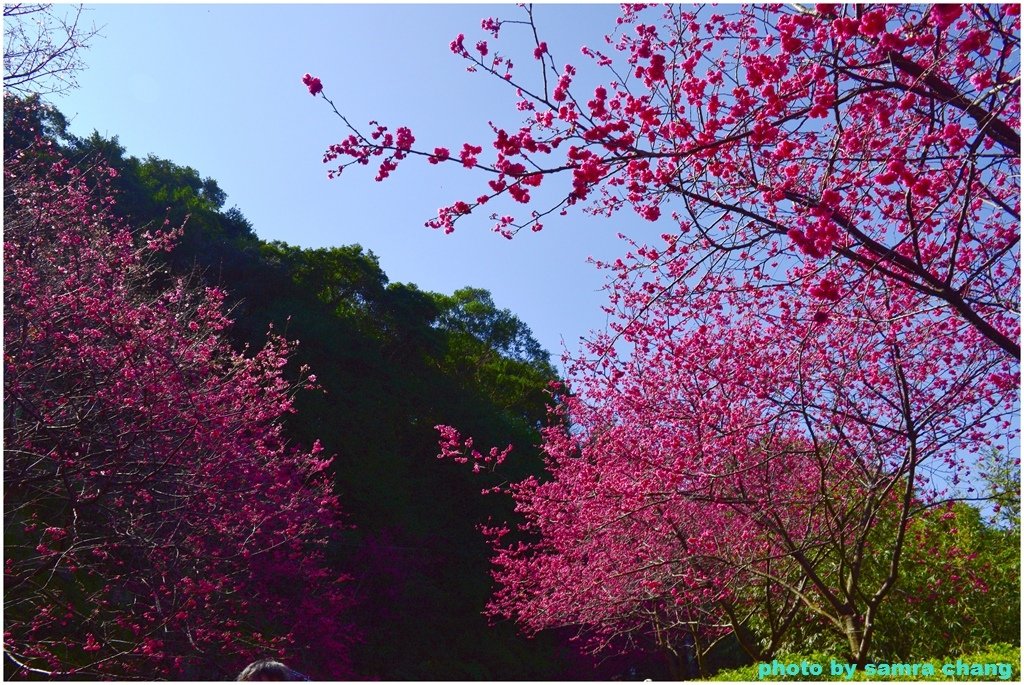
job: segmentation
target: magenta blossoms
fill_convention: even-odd
[[[315,96],[321,92],[322,92],[323,88],[321,80],[318,77],[314,77],[307,73],[302,78],[302,82],[308,89],[311,95]]]
[[[262,349],[244,355],[228,346],[222,291],[190,287],[183,278],[158,286],[151,281],[153,252],[172,244],[167,230],[141,235],[150,245],[137,248],[134,235],[114,217],[102,166],[85,173],[39,145],[4,161],[4,504],[5,538],[4,648],[9,677],[112,679],[224,677],[264,654],[277,654],[319,679],[349,678],[347,653],[352,631],[345,619],[349,593],[345,580],[325,562],[324,550],[342,522],[327,470],[330,464],[318,443],[306,452],[289,444],[281,422],[293,409],[293,394],[314,381],[304,368],[297,383],[288,382],[283,372],[294,345],[272,334]]]

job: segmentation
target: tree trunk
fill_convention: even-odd
[[[681,656],[670,649],[663,649],[668,669],[670,680],[675,681],[680,681],[686,679],[684,660]]]
[[[844,629],[849,643],[851,655],[859,668],[863,668],[867,661],[869,643],[863,625],[863,618],[858,614],[848,614],[843,616]]]

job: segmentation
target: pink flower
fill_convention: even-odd
[[[450,158],[450,151],[446,148],[440,147],[436,147],[433,155],[428,158],[428,162],[431,164],[437,164]]]
[[[860,31],[863,35],[874,36],[885,31],[886,19],[884,12],[880,10],[866,13],[861,19],[860,24]]]
[[[469,143],[465,143],[461,152],[460,153],[460,158],[463,164],[466,168],[471,168],[475,166],[477,162],[476,155],[482,153],[482,147],[470,145]]]
[[[315,96],[324,90],[320,79],[312,76],[307,72],[302,78],[303,85],[306,85],[311,95]]]
[[[650,204],[645,206],[637,208],[637,212],[648,221],[656,221],[660,216],[660,208],[654,204]]]
[[[944,29],[949,26],[961,16],[963,9],[961,5],[957,4],[934,4],[931,9],[928,16],[931,24],[940,29]]]
[[[465,36],[461,32],[455,39],[451,41],[449,47],[452,52],[460,56],[469,56],[464,46],[464,42]]]

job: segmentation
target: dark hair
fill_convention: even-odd
[[[294,672],[283,664],[271,659],[263,659],[252,663],[245,667],[235,680],[240,681],[289,681],[298,680],[293,676]]]

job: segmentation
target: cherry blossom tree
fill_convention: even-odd
[[[813,6],[749,5],[730,12],[705,8],[624,6],[618,29],[604,49],[582,47],[583,56],[608,80],[585,94],[574,90],[578,67],[558,61],[539,31],[530,8],[521,20],[484,19],[481,27],[494,37],[473,42],[460,33],[450,46],[473,70],[507,81],[525,121],[509,130],[494,124],[493,154],[480,144],[418,148],[411,129],[372,122],[369,131],[356,127],[335,108],[350,133],[324,154],[334,176],[353,165],[377,164],[377,181],[385,180],[406,158],[420,156],[432,164],[458,164],[489,178],[480,195],[448,203],[427,225],[449,231],[463,218],[503,199],[527,208],[493,212],[494,229],[510,237],[524,227],[540,230],[546,217],[579,206],[594,214],[611,215],[625,207],[665,226],[673,241],[709,254],[696,272],[766,269],[807,297],[843,293],[815,290],[813,276],[837,263],[855,264],[862,278],[902,283],[955,312],[1018,361],[1019,165],[1020,147],[1019,6],[1008,5],[817,5]],[[532,68],[518,67],[492,43],[502,32],[524,27],[534,44]],[[819,266],[800,282],[784,270],[797,262]],[[305,75],[308,91],[328,99],[321,79]],[[541,190],[564,179],[563,190],[551,190],[549,204]]]
[[[536,542],[504,543],[507,527],[492,528],[498,589],[489,612],[517,619],[529,630],[581,624],[604,639],[642,634],[674,650],[687,634],[700,647],[725,634],[736,634],[754,659],[771,658],[795,622],[821,616],[848,642],[851,658],[863,663],[869,658],[875,619],[898,579],[908,527],[915,518],[940,503],[982,497],[955,484],[969,472],[976,454],[1016,429],[1018,373],[1000,349],[985,344],[981,333],[948,310],[928,308],[923,295],[902,285],[886,292],[858,291],[830,305],[824,318],[819,304],[806,309],[779,288],[714,288],[699,296],[680,283],[652,302],[647,294],[673,277],[657,267],[636,270],[647,249],[642,246],[619,268],[612,299],[622,307],[609,333],[596,338],[570,368],[571,394],[559,397],[562,420],[546,431],[544,443],[551,480],[516,483],[509,489],[525,519],[516,534]],[[441,455],[489,463],[445,428]],[[682,258],[672,268],[688,269]]]
[[[222,337],[230,322],[222,310],[222,292],[156,273],[147,256],[172,246],[176,232],[165,226],[139,236],[114,218],[107,183],[114,172],[101,165],[76,169],[39,139],[31,149],[7,152],[4,199],[4,638],[5,672],[9,677],[152,679],[170,677],[204,679],[232,676],[257,656],[278,655],[300,670],[321,678],[345,678],[351,630],[343,618],[348,601],[345,579],[325,563],[324,545],[342,524],[319,445],[306,452],[287,445],[281,424],[296,391],[316,383],[305,369],[297,386],[285,379],[284,368],[293,345],[272,332],[262,350],[235,353]]]
[[[63,7],[49,4],[10,3],[4,5],[4,88],[7,92],[23,95],[34,93],[45,95],[65,92],[77,87],[77,74],[85,68],[82,53],[99,31],[93,26],[85,24],[82,6]]]
[[[626,6],[604,48],[583,47],[587,70],[557,60],[528,6],[519,20],[484,19],[481,41],[457,35],[450,48],[476,71],[508,82],[520,122],[495,130],[487,154],[482,144],[419,147],[409,127],[356,126],[337,109],[319,78],[303,78],[311,94],[325,98],[349,132],[324,154],[332,176],[373,162],[381,182],[410,157],[463,166],[487,181],[478,196],[447,203],[427,225],[450,233],[458,222],[495,207],[493,229],[508,237],[576,209],[608,218],[627,208],[661,228],[659,239],[630,241],[627,255],[609,264],[609,324],[569,363],[569,392],[557,393],[559,419],[544,437],[551,479],[523,481],[509,488],[525,521],[518,530],[492,526],[498,588],[488,611],[516,619],[530,631],[575,624],[604,640],[645,635],[670,648],[689,638],[701,646],[732,632],[755,658],[771,657],[795,622],[819,616],[847,643],[852,660],[867,662],[880,609],[898,581],[908,529],[917,515],[946,501],[980,498],[966,479],[980,452],[1017,432],[1019,369],[1020,7],[1007,5],[751,5],[730,9]],[[496,38],[521,28],[532,45],[532,69],[498,51]],[[441,455],[487,464],[486,458],[445,428]],[[582,93],[577,83],[603,76],[603,83]]]

